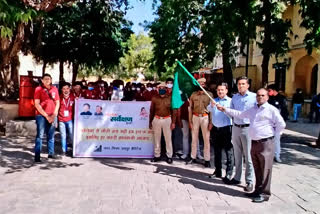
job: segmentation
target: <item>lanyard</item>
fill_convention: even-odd
[[[68,108],[70,103],[70,98],[69,96],[67,103],[65,102],[65,98],[63,98],[63,102],[64,102],[66,108]]]

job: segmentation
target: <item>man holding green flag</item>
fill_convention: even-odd
[[[212,100],[212,94],[204,89],[206,80],[202,78],[197,81],[187,70],[179,61],[177,61],[178,65],[177,70],[175,74],[174,82],[172,94],[172,100],[171,104],[172,109],[177,109],[181,107],[185,101],[187,101],[191,95],[190,103],[189,122],[189,126],[192,131],[191,160],[187,163],[194,163],[195,161],[197,149],[199,138],[199,128],[201,127],[202,132],[204,139],[204,150],[205,166],[210,168],[210,130],[212,127],[210,112],[205,108],[210,104],[210,100],[214,101]]]

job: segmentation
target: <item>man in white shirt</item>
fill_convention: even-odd
[[[251,155],[253,163],[256,180],[255,191],[246,195],[253,198],[253,202],[260,203],[268,200],[271,195],[270,186],[271,188],[272,167],[275,147],[274,146],[274,136],[280,133],[285,127],[285,123],[278,110],[267,102],[269,98],[267,89],[262,88],[257,91],[257,104],[253,107],[243,112],[221,106],[222,105],[217,104],[217,108],[229,115],[238,118],[247,118],[250,120],[249,135],[252,141]]]

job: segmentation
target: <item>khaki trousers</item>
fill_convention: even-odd
[[[193,115],[192,118],[192,136],[191,153],[191,157],[192,159],[196,159],[197,149],[199,138],[199,129],[201,126],[202,133],[204,140],[204,160],[206,161],[210,161],[210,140],[209,142],[210,135],[210,131],[208,130],[209,118],[208,116],[200,117]]]
[[[160,119],[154,118],[152,122],[152,125],[154,133],[154,157],[160,157],[161,153],[161,132],[163,131],[164,136],[166,145],[166,153],[168,158],[172,158],[173,151],[172,146],[172,131],[170,127],[171,125],[171,119],[170,117],[165,119]]]

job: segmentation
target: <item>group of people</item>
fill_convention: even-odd
[[[211,101],[212,92],[204,92],[201,88],[192,94],[188,101],[183,104],[180,109],[171,109],[171,93],[165,84],[158,85],[158,94],[152,98],[149,123],[150,128],[154,130],[154,157],[151,162],[156,162],[161,160],[161,132],[164,135],[167,159],[167,163],[171,164],[174,151],[173,146],[178,142],[172,142],[172,131],[178,128],[182,129],[183,136],[182,141],[183,152],[181,158],[186,160],[186,164],[193,164],[197,162],[196,158],[199,145],[199,129],[201,128],[204,146],[204,167],[210,167],[210,147],[212,144],[214,151],[214,156],[215,170],[211,177],[222,178],[222,151],[226,152],[226,172],[223,180],[226,184],[233,185],[241,184],[242,166],[244,161],[246,165],[245,178],[246,184],[244,189],[247,193],[248,197],[253,197],[253,202],[263,202],[268,200],[271,195],[270,191],[273,159],[281,163],[280,154],[280,136],[282,131],[285,127],[285,122],[287,113],[282,105],[286,105],[284,97],[279,94],[275,85],[271,85],[268,89],[258,89],[257,94],[249,91],[249,81],[247,77],[239,77],[237,81],[238,93],[231,98],[228,95],[228,84],[223,82],[218,84],[216,89],[217,97]],[[206,79],[200,78],[198,81],[202,88],[206,88]],[[191,130],[191,146],[188,144],[189,130]],[[189,155],[189,146],[191,148],[190,159],[185,159]],[[253,186],[254,174],[256,179],[255,187]],[[233,169],[235,165],[235,174],[233,177]]]
[[[197,157],[199,153],[199,130],[201,129],[203,142],[204,166],[211,167],[210,160],[210,147],[213,146],[215,170],[211,177],[222,178],[222,151],[226,153],[227,167],[223,181],[227,184],[232,185],[241,184],[242,166],[244,161],[246,166],[245,177],[246,184],[244,189],[255,202],[267,201],[271,194],[270,189],[273,159],[280,162],[280,135],[285,126],[285,122],[287,113],[283,107],[285,100],[278,92],[276,86],[272,85],[267,89],[260,89],[255,93],[249,91],[249,81],[247,77],[239,77],[237,81],[238,92],[231,99],[228,95],[228,84],[223,82],[216,85],[216,98],[212,99],[213,93],[201,90],[195,91],[187,101],[178,109],[171,109],[171,98],[173,83],[173,79],[169,78],[165,83],[157,84],[148,83],[146,87],[142,84],[126,84],[123,88],[124,95],[122,100],[151,101],[149,124],[149,128],[153,130],[154,136],[154,157],[151,162],[161,161],[162,133],[164,137],[165,154],[170,165],[173,161],[172,157],[179,152],[177,144],[181,143],[182,150],[179,156],[189,164],[197,163]],[[85,88],[81,82],[76,82],[73,86],[66,82],[60,84],[61,94],[53,84],[50,74],[44,74],[42,78],[42,84],[36,88],[34,97],[35,101],[37,132],[35,143],[35,162],[41,162],[40,156],[43,136],[46,131],[48,146],[48,158],[57,158],[54,151],[54,132],[59,123],[63,156],[67,151],[67,133],[72,140],[73,133],[73,110],[75,99],[83,98],[94,99],[111,99],[113,89],[120,86],[113,85],[111,91],[104,81],[89,83]],[[182,139],[178,142],[172,135],[179,128],[182,132]],[[202,88],[206,88],[206,79],[201,77],[198,81]],[[191,146],[188,142],[191,129]],[[253,186],[254,174],[256,179],[255,187]],[[233,171],[235,165],[235,175]]]

